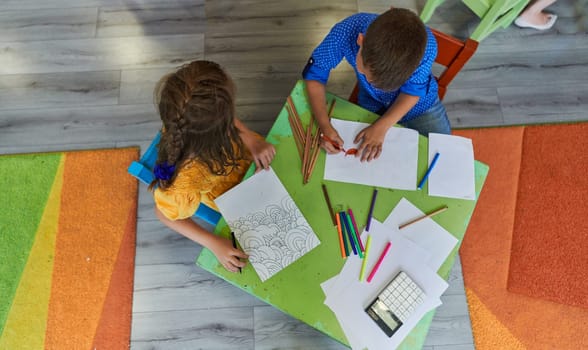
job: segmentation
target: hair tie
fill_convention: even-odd
[[[155,177],[159,180],[169,181],[172,177],[175,171],[175,165],[170,165],[166,162],[161,164],[157,164],[154,168],[154,173]]]

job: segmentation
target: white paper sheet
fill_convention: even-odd
[[[464,137],[433,133],[429,134],[428,164],[430,164],[436,153],[439,152],[440,156],[428,179],[428,192],[430,196],[436,196],[462,199],[475,200],[474,152],[471,139]]]
[[[388,240],[392,242],[391,248],[383,263],[371,283],[359,282],[358,278],[362,260],[354,256],[348,258],[340,274],[325,282],[321,285],[326,296],[325,303],[335,314],[350,344],[353,349],[393,349],[399,345],[406,336],[425,314],[441,304],[440,297],[449,285],[424,263],[429,255],[412,242],[406,239],[396,230],[390,228],[374,220],[369,233],[372,237],[372,245],[365,274],[368,275]],[[400,271],[404,271],[424,290],[426,297],[424,303],[419,306],[412,315],[390,339],[364,311],[369,304],[394,277]],[[361,239],[366,239],[368,233],[364,232]]]
[[[458,239],[451,234],[438,224],[432,218],[427,218],[399,230],[402,235],[416,244],[430,254],[427,264],[433,271],[437,271],[447,258],[458,242]],[[403,197],[401,200],[386,219],[383,224],[392,228],[397,228],[401,225],[426,214]]]
[[[317,246],[320,242],[310,226],[272,169],[266,171],[261,171],[215,199],[215,203],[239,242],[244,252],[249,255],[249,261],[263,282],[286,267]]]
[[[345,156],[343,152],[326,156],[324,179],[342,182],[353,183],[404,190],[415,190],[418,158],[418,132],[414,130],[400,127],[392,127],[388,131],[383,144],[383,150],[379,158],[368,162],[364,162],[352,155]],[[335,119],[330,120],[343,140],[345,149],[357,147],[353,142],[357,134],[370,124]]]

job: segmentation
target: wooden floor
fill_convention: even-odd
[[[274,1],[264,0],[1,0],[0,5],[0,154],[140,145],[144,149],[160,126],[151,98],[154,82],[167,71],[185,62],[203,58],[216,61],[225,66],[238,84],[238,115],[256,131],[265,134],[295,83],[312,49],[338,20],[357,12],[381,12],[392,4],[420,11],[425,0],[339,0],[335,1],[293,0]],[[154,216],[152,200],[143,185],[140,196],[132,340],[132,349],[344,349],[342,345],[195,266],[194,261],[200,250],[198,246],[165,228]],[[542,32],[512,27],[496,32],[482,42],[476,54],[452,83],[444,101],[454,128],[588,120],[588,98],[588,7],[586,1],[561,0],[549,8],[560,16],[553,30]],[[426,349],[450,350],[473,349],[473,343],[459,263],[452,271],[450,287],[443,297],[426,341]],[[448,0],[436,12],[429,25],[461,38],[471,34],[479,20],[457,0]],[[333,75],[328,90],[345,97],[350,92],[355,78],[343,63]]]

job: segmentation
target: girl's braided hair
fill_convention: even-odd
[[[235,112],[234,100],[235,88],[231,79],[218,64],[208,61],[194,61],[179,68],[176,72],[163,77],[155,88],[154,97],[163,125],[163,130],[158,147],[158,157],[154,171],[156,178],[150,187],[157,185],[164,190],[173,183],[179,169],[188,160],[197,160],[206,164],[212,174],[226,175],[238,166],[238,161],[242,159],[244,154],[244,145],[234,124]]]

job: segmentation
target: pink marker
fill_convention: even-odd
[[[387,254],[391,246],[391,242],[388,242],[378,260],[376,264],[373,268],[368,277],[367,280],[368,284],[372,280],[375,274],[379,268],[383,260]]]

